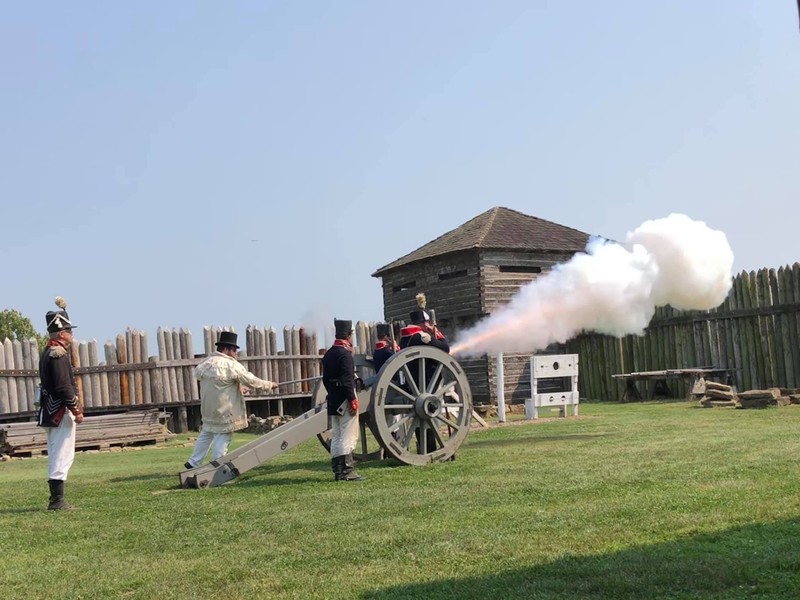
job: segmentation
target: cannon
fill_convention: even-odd
[[[452,356],[433,347],[414,346],[396,353],[386,362],[378,373],[364,379],[365,385],[358,393],[361,446],[353,455],[360,460],[391,458],[408,465],[424,465],[451,459],[469,432],[473,413],[471,391],[463,369]],[[315,436],[329,449],[329,427],[324,388],[320,381],[313,392],[314,406],[305,413],[214,461],[179,473],[182,488],[206,488],[223,484]]]

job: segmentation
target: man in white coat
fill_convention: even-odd
[[[239,347],[237,343],[237,334],[233,332],[222,332],[216,344],[217,350],[197,366],[194,371],[195,377],[199,380],[202,424],[200,433],[195,443],[194,450],[188,462],[184,466],[188,469],[197,467],[204,463],[207,453],[211,448],[211,460],[216,460],[226,454],[234,431],[246,428],[248,423],[246,405],[241,386],[268,391],[278,387],[277,383],[267,380],[263,380],[250,373],[236,358]]]

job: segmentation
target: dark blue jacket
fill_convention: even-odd
[[[327,350],[322,359],[322,369],[323,383],[327,392],[327,411],[329,415],[339,415],[338,409],[347,401],[358,398],[355,391],[355,371],[353,353],[348,347],[339,344],[337,339],[333,346]]]

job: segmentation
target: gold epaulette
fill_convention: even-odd
[[[60,346],[52,346],[50,352],[51,358],[60,358],[67,355],[67,349]]]

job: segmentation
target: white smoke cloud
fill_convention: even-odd
[[[461,333],[451,349],[454,354],[465,355],[502,352],[535,352],[555,342],[564,342],[585,330],[617,336],[643,333],[658,306],[670,305],[680,309],[708,310],[724,302],[732,283],[733,254],[724,233],[710,228],[704,223],[680,214],[672,214],[665,218],[645,222],[628,236],[624,245],[597,238],[590,240],[585,253],[578,253],[570,260],[521,288],[508,304],[470,329]]]

